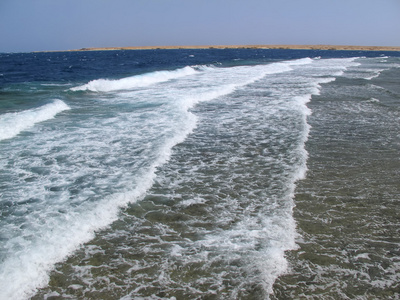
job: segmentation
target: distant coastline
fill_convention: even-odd
[[[69,50],[64,51],[99,51],[122,50],[144,50],[167,49],[282,49],[305,50],[339,50],[362,51],[400,51],[400,46],[361,46],[339,45],[200,45],[196,46],[146,46],[124,47],[94,47],[77,49]],[[47,51],[50,52],[57,52],[55,51]]]

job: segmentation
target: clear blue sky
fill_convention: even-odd
[[[14,52],[76,49],[86,47],[182,45],[225,45],[248,44],[324,44],[357,45],[400,46],[400,0],[171,0],[0,0],[0,52]]]

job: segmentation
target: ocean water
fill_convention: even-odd
[[[400,122],[400,53],[290,50],[230,49],[206,49],[202,50],[164,50],[30,53],[0,54],[0,299],[351,299],[400,298],[399,178]]]

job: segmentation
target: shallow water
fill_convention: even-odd
[[[313,113],[308,122],[312,127],[306,148],[309,153],[307,178],[299,183],[296,190],[294,217],[297,221],[299,250],[288,253],[291,268],[289,274],[278,279],[274,287],[276,299],[292,298],[319,299],[398,299],[400,291],[399,279],[400,273],[400,257],[399,218],[398,207],[400,200],[399,170],[400,136],[400,113],[399,109],[400,93],[398,82],[400,71],[398,67],[381,72],[377,78],[354,81],[351,77],[339,79],[324,87],[320,96],[314,96],[309,106]]]
[[[398,200],[399,100],[398,80],[399,60],[395,57],[356,58],[360,53],[296,51],[233,51],[197,50],[190,54],[184,51],[47,54],[40,58],[17,56],[35,62],[46,59],[51,70],[59,70],[58,80],[47,77],[44,61],[22,75],[10,67],[3,74],[0,100],[1,148],[1,274],[1,297],[44,299],[70,298],[89,299],[194,299],[339,298],[398,297],[398,216],[395,209]]]

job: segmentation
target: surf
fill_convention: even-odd
[[[24,111],[11,113],[7,113],[0,116],[0,140],[10,139],[16,136],[22,132],[32,127],[36,124],[54,118],[58,113],[71,109],[68,105],[61,100],[57,99],[50,103],[37,108],[31,109]]]
[[[104,228],[118,219],[120,209],[143,198],[155,182],[157,169],[170,159],[173,147],[182,142],[191,134],[198,124],[198,118],[191,110],[196,104],[212,100],[232,93],[259,80],[267,75],[290,71],[291,62],[228,68],[186,68],[173,71],[159,71],[143,75],[140,79],[129,77],[117,82],[98,80],[93,90],[111,94],[107,102],[98,103],[88,119],[84,110],[74,109],[75,113],[65,122],[64,129],[59,128],[60,132],[46,131],[35,140],[27,139],[32,143],[29,148],[33,158],[18,164],[18,168],[9,170],[12,177],[16,171],[27,184],[14,196],[14,201],[22,204],[10,206],[16,213],[21,209],[41,213],[34,219],[29,213],[22,219],[12,217],[4,229],[14,233],[9,224],[22,222],[23,228],[22,235],[9,236],[7,255],[3,262],[1,274],[5,278],[15,278],[1,286],[1,295],[6,298],[23,299],[47,283],[50,270],[84,243],[93,239],[96,231]],[[63,101],[57,100],[37,109],[6,116],[7,124],[12,124],[11,120],[31,120],[28,127],[21,127],[17,132],[53,117],[58,113],[69,108]],[[121,103],[132,107],[132,112],[112,111],[114,118],[106,117],[109,112],[108,104]],[[138,155],[131,156],[129,151],[122,146],[128,140],[132,149],[136,146]],[[137,98],[153,108],[135,107]],[[86,96],[78,94],[79,102],[86,106]],[[134,86],[148,89],[125,92]],[[17,152],[8,158],[19,162]],[[108,160],[117,163],[120,167],[109,166]],[[92,182],[84,185],[86,178],[93,178]],[[108,187],[114,181],[117,188]],[[81,189],[75,195],[68,192]],[[40,159],[36,159],[36,152],[41,153]],[[101,109],[99,116],[94,113]],[[108,159],[103,159],[108,152]],[[134,135],[130,128],[134,127]]]
[[[151,85],[171,80],[180,78],[186,76],[195,74],[197,71],[193,68],[187,65],[186,67],[179,69],[168,71],[158,71],[127,77],[126,78],[111,80],[113,79],[99,79],[93,80],[83,85],[71,88],[70,91],[86,91],[84,90],[95,92],[110,92],[129,89],[145,87]]]
[[[196,105],[219,99],[226,101],[227,112],[233,112],[235,107],[226,96],[232,95],[232,102],[240,94],[244,103],[252,103],[252,99],[272,94],[259,101],[272,101],[273,105],[263,112],[272,121],[286,111],[292,111],[294,115],[300,114],[300,137],[296,137],[295,157],[287,162],[288,176],[285,199],[288,210],[273,219],[279,229],[286,228],[286,232],[280,231],[274,238],[266,270],[273,270],[262,272],[266,291],[270,292],[274,279],[288,268],[283,252],[294,248],[295,225],[291,212],[295,182],[305,176],[307,154],[303,147],[308,136],[307,117],[310,113],[306,105],[312,94],[318,93],[321,84],[333,80],[332,73],[342,68],[340,60],[318,78],[307,79],[307,75],[319,69],[313,69],[315,59],[303,59],[228,68],[214,67],[187,67],[169,71],[158,71],[120,79],[98,79],[68,90],[66,94],[74,101],[74,112],[57,131],[49,130],[36,139],[29,139],[29,147],[24,146],[7,157],[18,168],[7,168],[10,174],[24,182],[24,186],[14,186],[7,191],[18,204],[13,204],[10,209],[15,209],[15,219],[10,218],[7,244],[9,252],[3,262],[2,277],[12,279],[3,283],[0,292],[7,297],[22,298],[30,296],[39,288],[47,285],[50,271],[60,262],[96,236],[96,232],[106,228],[120,218],[121,210],[131,204],[143,200],[160,178],[159,170],[171,160],[174,147],[186,141],[194,132],[203,119],[196,112]],[[248,245],[240,244],[240,238],[246,243],[246,236],[254,234],[258,239],[250,239],[250,245],[256,244],[259,239],[272,236],[260,225],[268,225],[270,221],[264,219],[250,227],[244,222],[238,222],[236,229],[211,235],[193,245],[197,247],[208,246],[222,236],[227,240],[239,237],[236,241],[222,246],[223,253],[227,254],[236,249],[247,249]],[[280,138],[282,126],[273,129],[277,145],[285,146]],[[306,75],[292,78],[290,71],[303,69]],[[259,107],[254,103],[244,116],[259,112]],[[284,159],[278,156],[274,162],[279,165]],[[70,93],[70,91],[88,91],[96,93]],[[266,80],[267,88],[263,89],[261,81]],[[271,201],[270,205],[279,207],[278,203]],[[16,232],[12,224],[21,226]],[[256,254],[263,258],[259,251],[253,249]],[[179,248],[175,247],[175,252],[179,257]],[[286,76],[292,80],[290,86]],[[272,152],[280,150],[272,148]]]

